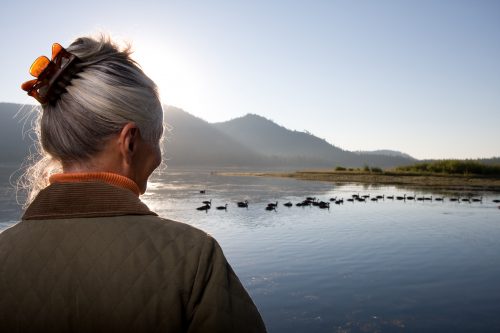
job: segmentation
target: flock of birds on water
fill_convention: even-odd
[[[353,203],[356,202],[365,202],[369,201],[376,202],[387,200],[410,201],[433,201],[442,202],[447,201],[461,203],[483,203],[483,196],[478,197],[468,196],[463,197],[459,196],[447,197],[442,196],[438,197],[429,196],[405,195],[401,196],[387,195],[376,195],[372,196],[368,194],[361,195],[359,194],[353,194],[348,198],[344,200],[344,198],[333,197],[326,201],[321,200],[314,197],[308,197],[294,204],[290,201],[283,203],[283,206],[290,208],[294,205],[298,207],[315,206],[321,209],[330,209],[330,204],[340,205],[344,204],[344,201]],[[202,206],[195,208],[198,210],[208,212],[212,207],[212,199],[208,200],[202,201]],[[265,210],[270,211],[277,211],[279,203],[278,201],[266,204]],[[236,203],[236,206],[240,208],[249,208],[249,203],[247,199]],[[227,203],[224,205],[214,207],[218,210],[223,210],[227,211],[228,207]],[[495,203],[500,203],[500,199],[495,199],[491,201]],[[206,194],[206,190],[199,190],[200,194]]]

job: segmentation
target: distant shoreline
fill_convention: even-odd
[[[225,176],[239,176],[272,177],[289,178],[312,181],[324,181],[336,183],[352,183],[369,184],[392,185],[399,185],[408,187],[450,190],[491,191],[500,192],[500,178],[494,178],[476,175],[424,174],[396,172],[381,172],[383,173],[341,171],[321,170],[303,170],[305,171],[287,172],[215,172],[215,174]]]

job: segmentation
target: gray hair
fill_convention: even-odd
[[[35,129],[39,145],[40,158],[27,169],[22,181],[23,187],[28,189],[27,205],[31,202],[39,191],[48,185],[48,179],[50,175],[61,170],[61,165],[72,163],[83,163],[100,151],[103,144],[109,137],[120,132],[124,125],[129,122],[134,122],[138,127],[142,137],[149,142],[156,143],[160,141],[163,133],[163,112],[157,88],[155,84],[130,57],[130,45],[121,50],[106,35],[99,38],[86,37],[77,39],[66,49],[81,60],[79,71],[56,102],[42,106]]]

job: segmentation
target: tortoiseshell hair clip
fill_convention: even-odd
[[[43,55],[39,57],[34,61],[29,70],[29,74],[37,78],[32,80],[24,82],[21,86],[23,90],[27,91],[28,95],[33,97],[43,105],[51,103],[57,100],[62,93],[66,91],[65,88],[70,82],[73,76],[78,72],[74,65],[81,61],[75,55],[67,51],[58,43],[52,44],[52,61]]]

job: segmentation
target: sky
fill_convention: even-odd
[[[75,38],[105,32],[118,41],[133,43],[134,58],[159,86],[163,103],[178,107],[209,122],[221,122],[250,113],[258,114],[292,130],[307,131],[343,149],[355,151],[385,149],[402,151],[420,159],[500,157],[500,0],[446,0],[242,1],[94,1],[21,1],[7,0],[0,3],[0,39],[4,44],[0,57],[3,68],[0,78],[0,102],[36,103],[19,88],[21,83],[29,79],[28,68],[38,55],[49,55],[53,41],[68,46]]]

